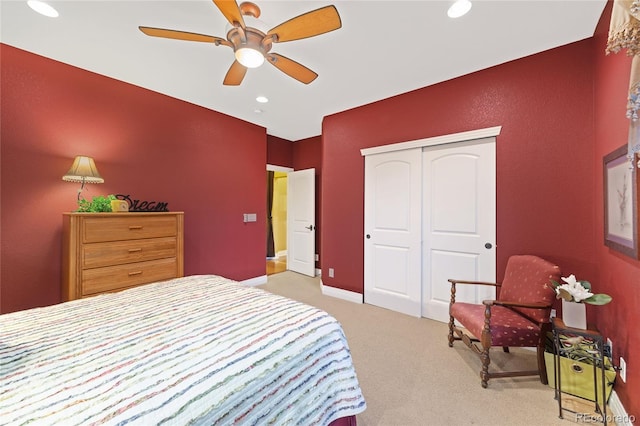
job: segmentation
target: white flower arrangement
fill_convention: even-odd
[[[552,280],[552,284],[558,299],[563,299],[567,301],[578,303],[586,303],[596,305],[603,305],[611,302],[612,297],[606,294],[593,294],[591,291],[591,286],[590,282],[583,280],[576,280],[575,276],[572,274],[568,277],[563,277],[561,278],[564,284],[560,284],[557,282]]]

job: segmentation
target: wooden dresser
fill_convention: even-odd
[[[183,212],[152,213],[64,213],[63,218],[63,265],[62,290],[63,302],[107,292],[117,291],[148,283],[184,276],[183,251],[183,240],[184,216]]]

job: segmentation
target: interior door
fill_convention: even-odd
[[[423,153],[423,293],[422,316],[445,322],[449,321],[450,284],[447,280],[451,278],[495,282],[496,248],[496,202],[495,137],[424,148]],[[456,301],[479,303],[483,300],[495,298],[495,288],[487,286],[470,286],[458,285],[456,289]]]
[[[313,168],[288,173],[287,178],[287,269],[310,276],[315,277],[315,170]]]
[[[364,251],[365,259],[364,282],[364,302],[418,317],[421,315],[421,240],[421,148],[365,156],[365,226]]]

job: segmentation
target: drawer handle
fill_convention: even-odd
[[[133,272],[129,272],[128,275],[131,276],[138,275],[142,274],[142,271],[135,271]]]
[[[128,251],[129,253],[140,252],[142,251],[142,248],[130,248],[132,249],[128,249]]]
[[[143,229],[143,226],[137,225],[133,225],[135,226],[129,226],[129,230],[139,230]]]

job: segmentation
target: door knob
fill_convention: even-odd
[[[371,238],[370,234],[366,234],[366,238],[369,239]]]
[[[484,243],[486,244],[484,245],[486,249],[490,249],[492,248],[492,244],[487,242],[488,243]]]
[[[306,227],[305,228],[311,231],[314,229],[313,225],[310,225]]]

